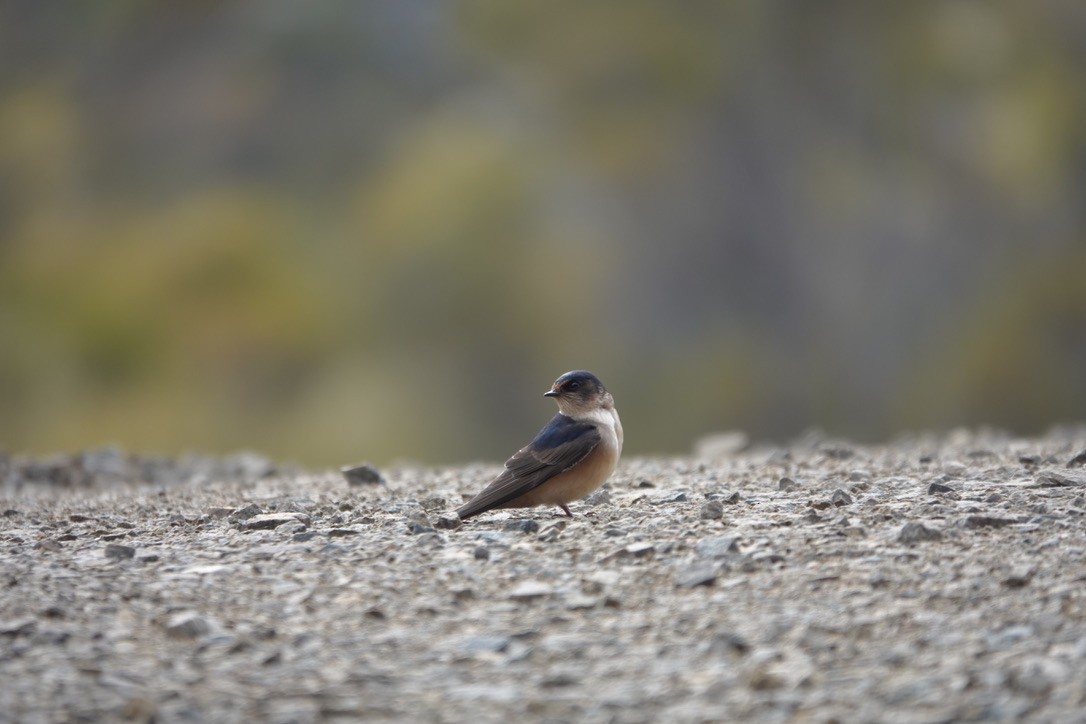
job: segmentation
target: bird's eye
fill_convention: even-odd
[[[567,390],[572,391],[578,390],[581,384],[579,381],[574,380],[569,382],[566,386]]]

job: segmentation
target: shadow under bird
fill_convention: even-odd
[[[551,504],[559,506],[567,516],[573,517],[567,503],[585,497],[605,482],[617,465],[623,442],[623,431],[612,396],[593,373],[582,370],[563,373],[544,395],[556,400],[559,411],[528,445],[519,450],[505,464],[505,470],[481,492],[456,511],[463,520],[493,509],[528,507]]]

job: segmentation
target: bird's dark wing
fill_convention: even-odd
[[[461,518],[466,518],[498,507],[532,490],[556,475],[574,466],[586,456],[600,443],[601,435],[593,423],[578,422],[559,413],[544,427],[531,443],[514,454],[505,464],[506,470],[500,475],[478,495],[457,511]]]

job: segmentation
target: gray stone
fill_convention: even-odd
[[[982,528],[1000,528],[1015,524],[1019,521],[1014,519],[990,516],[978,515],[972,515],[965,517],[962,521],[962,527],[973,529]]]
[[[732,554],[739,553],[739,536],[718,536],[703,539],[697,542],[695,546],[695,550],[697,554],[703,557],[723,557]]]
[[[702,506],[698,516],[702,519],[713,520],[721,518],[723,514],[723,504],[718,500],[711,500]]]
[[[899,533],[898,538],[898,542],[908,545],[928,541],[936,541],[942,539],[943,535],[941,531],[930,528],[918,522],[911,522],[905,524]]]
[[[700,563],[687,566],[677,571],[674,578],[676,587],[685,588],[710,585],[718,578],[718,572],[716,567],[711,564]]]
[[[835,489],[831,495],[830,500],[831,504],[838,507],[847,506],[853,503],[852,497],[845,491],[841,489]]]
[[[514,587],[509,593],[509,598],[519,601],[529,600],[551,596],[554,590],[552,586],[540,581],[529,580],[521,583]]]
[[[170,617],[165,626],[166,631],[171,637],[185,639],[195,639],[206,635],[212,631],[212,625],[208,619],[194,612],[180,612]]]
[[[537,533],[540,529],[539,523],[533,519],[512,519],[505,522],[503,526],[503,530],[525,533]]]
[[[438,529],[453,530],[460,528],[463,523],[459,515],[454,512],[448,512],[439,515],[434,523],[434,527]]]
[[[934,495],[948,493],[954,490],[951,486],[936,482],[931,482],[926,490],[929,495]]]
[[[1071,487],[1086,486],[1086,475],[1064,473],[1056,471],[1047,471],[1038,475],[1037,479],[1040,486],[1045,487]]]
[[[459,648],[462,652],[469,653],[491,652],[498,653],[503,652],[509,647],[511,640],[508,636],[482,635],[468,638],[460,643]]]
[[[363,463],[359,465],[344,467],[341,471],[348,484],[352,486],[363,486],[383,484],[385,481],[379,470],[375,467],[367,463]]]
[[[232,520],[239,521],[243,521],[263,513],[262,508],[255,504],[251,503],[247,505],[236,509],[229,516]]]
[[[136,552],[135,548],[129,546],[111,543],[106,545],[104,549],[104,555],[108,558],[116,560],[130,559],[134,557]]]
[[[799,484],[790,477],[783,477],[779,479],[777,489],[782,492],[792,492],[799,489]]]
[[[241,524],[241,528],[252,530],[261,530],[274,529],[282,525],[288,524],[299,523],[298,519],[294,514],[272,513],[266,514],[258,514],[245,519]]]

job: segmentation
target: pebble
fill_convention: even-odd
[[[367,463],[363,463],[358,465],[345,467],[340,471],[350,486],[364,486],[384,484],[384,479],[379,470],[375,467]]]
[[[684,567],[676,572],[674,580],[677,587],[686,588],[709,585],[713,583],[718,578],[718,573],[716,567],[708,564],[695,564]]]
[[[130,546],[110,543],[106,545],[104,549],[104,555],[108,558],[116,560],[132,559],[135,555],[136,549]]]
[[[443,513],[438,516],[434,524],[434,528],[446,530],[454,530],[460,528],[463,523],[462,519],[454,512],[449,513]]]
[[[1018,520],[991,516],[975,515],[971,515],[964,518],[961,523],[963,527],[972,529],[981,528],[999,528],[1015,524]]]
[[[471,637],[461,642],[459,649],[466,653],[472,653],[489,652],[498,653],[506,651],[510,644],[511,640],[509,636],[482,635]]]
[[[852,497],[845,491],[841,489],[835,489],[831,495],[830,500],[831,504],[838,507],[847,506],[853,503]]]
[[[236,509],[231,513],[229,517],[234,520],[243,521],[263,513],[263,511],[261,507],[255,504],[250,504]]]
[[[519,584],[509,592],[509,598],[520,601],[529,600],[550,596],[554,590],[552,586],[540,581],[529,580]]]
[[[171,636],[176,638],[195,639],[206,635],[211,632],[212,626],[208,619],[193,612],[182,612],[174,615],[168,620],[165,626],[166,632]]]
[[[503,526],[503,530],[525,533],[537,533],[541,527],[535,519],[512,519],[505,522]]]
[[[799,484],[790,477],[783,477],[779,479],[777,489],[782,492],[792,492],[799,489]]]
[[[954,489],[950,486],[937,482],[933,482],[928,485],[927,492],[930,495],[934,495],[952,492]]]
[[[718,519],[723,516],[723,504],[718,500],[711,500],[704,504],[699,513],[700,518],[709,520]]]
[[[699,540],[695,546],[695,550],[697,554],[703,557],[722,557],[739,552],[739,536],[719,536]]]
[[[905,523],[898,536],[898,541],[904,544],[909,545],[920,542],[931,541],[936,541],[942,539],[943,535],[941,531],[935,529],[929,528],[921,523],[915,522]]]
[[[1079,474],[1069,474],[1056,471],[1047,471],[1037,476],[1038,484],[1043,487],[1067,487],[1086,486],[1086,476]]]
[[[240,527],[250,530],[261,530],[274,529],[282,525],[290,523],[298,523],[299,519],[294,514],[270,513],[265,514],[257,514],[243,519]]]

